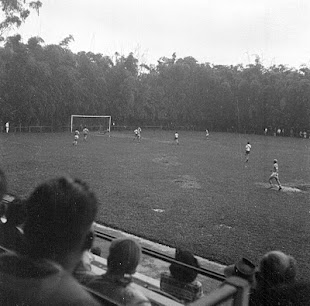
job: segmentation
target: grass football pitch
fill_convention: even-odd
[[[243,255],[257,262],[266,251],[278,249],[293,255],[298,261],[300,275],[306,278],[310,273],[310,179],[309,175],[310,139],[304,139],[222,133],[212,133],[207,140],[203,132],[179,132],[180,145],[176,145],[173,140],[174,131],[143,131],[141,143],[135,141],[132,132],[112,132],[110,137],[91,134],[87,142],[80,140],[77,146],[72,145],[73,137],[70,133],[48,134],[0,134],[0,156],[1,166],[7,174],[10,192],[22,196],[27,196],[36,185],[46,179],[64,174],[81,178],[88,182],[97,195],[100,202],[97,222],[116,228],[159,242],[172,246],[180,246],[190,250],[196,254],[226,264],[234,262]],[[269,187],[268,182],[274,158],[279,160],[280,180],[284,187],[282,191]],[[248,140],[252,145],[249,163],[245,163],[245,146]]]

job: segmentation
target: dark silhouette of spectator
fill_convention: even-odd
[[[259,292],[261,296],[256,296],[255,305],[252,299],[250,301],[250,305],[263,306],[310,306],[310,283],[297,282],[295,283],[283,284],[273,287],[265,289],[263,292]]]
[[[160,282],[160,289],[165,292],[175,297],[179,300],[185,303],[192,302],[198,299],[203,295],[202,284],[198,281],[196,279],[198,273],[190,268],[184,267],[176,263],[172,263],[169,268],[170,274],[166,272],[161,273]],[[178,248],[176,252],[175,258],[176,260],[194,267],[199,268],[199,264],[196,258],[189,252]]]
[[[18,252],[23,248],[24,241],[23,236],[23,232],[20,226],[24,223],[26,214],[25,205],[24,201],[18,198],[14,198],[12,202],[6,203],[2,202],[0,205],[1,207],[0,212],[1,210],[0,229],[0,245],[10,250]]]
[[[287,255],[280,251],[272,251],[265,254],[260,261],[259,266],[259,270],[256,274],[256,278],[257,284],[256,289],[252,293],[250,297],[250,305],[279,305],[277,304],[272,304],[277,292],[281,292],[282,288],[286,286],[294,286],[296,278],[297,270],[297,265],[295,259],[291,256]]]
[[[0,200],[1,202],[4,195],[7,191],[7,184],[6,177],[3,171],[0,168]]]
[[[32,193],[26,201],[26,218],[24,226],[24,234],[26,245],[22,256],[10,252],[0,256],[0,305],[98,305],[97,301],[77,282],[71,274],[79,261],[84,250],[90,248],[91,242],[91,227],[97,211],[97,200],[86,184],[79,180],[74,180],[70,178],[62,177],[41,183]]]
[[[92,253],[97,256],[101,256],[101,248],[99,247],[92,247],[91,249],[91,253]]]
[[[148,299],[139,291],[134,286],[132,282],[132,274],[134,274],[141,258],[141,248],[139,244],[132,239],[128,238],[124,238],[120,239],[116,239],[111,243],[107,260],[107,271],[105,274],[98,276],[86,286],[108,297],[120,305],[130,305],[149,306],[151,305]]]
[[[232,265],[227,266],[224,270],[224,274],[226,277],[235,276],[240,277],[247,280],[251,285],[254,288],[256,283],[255,278],[256,266],[249,260],[245,258],[243,258],[236,263]]]

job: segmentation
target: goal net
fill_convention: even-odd
[[[107,116],[87,115],[71,115],[71,132],[72,132],[77,129],[81,132],[85,126],[91,132],[105,133],[107,132],[109,133],[111,129],[111,116]]]

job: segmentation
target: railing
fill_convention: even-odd
[[[224,275],[207,269],[201,268],[197,268],[178,261],[176,260],[172,257],[160,252],[152,250],[152,249],[146,247],[142,247],[142,253],[144,254],[163,261],[170,263],[176,263],[184,267],[186,267],[196,271],[197,272],[202,275],[222,282],[226,279]],[[103,232],[98,229],[96,229],[96,237],[103,239],[107,241],[112,242],[112,241],[117,238],[111,235],[110,235]]]
[[[207,295],[194,302],[188,305],[195,306],[215,306],[232,299],[232,306],[247,306],[249,302],[249,295],[250,287],[249,283],[245,280],[239,277],[231,277],[226,279],[224,283],[217,289],[213,291]]]
[[[232,300],[231,306],[247,306],[249,301],[249,296],[250,284],[244,279],[237,277],[232,277],[225,279],[224,275],[204,268],[198,268],[182,263],[167,255],[153,250],[146,247],[142,247],[142,253],[157,259],[170,263],[177,263],[177,264],[194,270],[202,275],[221,282],[220,287],[205,296],[194,302],[187,305],[196,306],[213,306],[220,305],[224,302]],[[163,294],[151,290],[144,287],[139,287],[152,303],[152,305],[168,306],[175,305],[183,305],[174,301]],[[87,289],[94,297],[104,305],[117,305],[117,304],[105,297],[94,291]],[[105,233],[97,228],[96,229],[96,237],[110,242],[117,238]],[[2,198],[5,203],[10,203],[14,197],[13,195],[7,195]],[[9,251],[0,245],[0,254]]]
[[[247,281],[238,277],[231,277],[226,279],[224,275],[207,269],[202,268],[198,268],[182,263],[167,255],[157,251],[155,251],[146,247],[142,247],[142,253],[157,259],[170,263],[177,263],[177,264],[194,270],[198,272],[199,274],[221,282],[223,282],[221,286],[207,295],[192,303],[187,305],[196,306],[211,306],[220,305],[228,300],[232,300],[231,305],[236,306],[246,306],[248,305],[250,285]],[[97,228],[96,231],[96,237],[110,242],[117,238],[105,233]],[[161,303],[156,302],[151,304],[160,305],[164,305],[169,306],[169,304]],[[152,296],[147,296],[151,300]]]

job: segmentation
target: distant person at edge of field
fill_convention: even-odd
[[[266,127],[264,130],[264,135],[266,136],[268,132],[268,128]]]
[[[89,131],[87,127],[85,125],[82,131],[83,133],[83,140],[86,141],[87,141],[87,139]]]
[[[9,132],[10,123],[8,122],[7,121],[5,125],[6,131],[6,133],[10,133]]]
[[[203,291],[202,284],[196,280],[198,273],[190,268],[184,267],[176,263],[172,263],[169,268],[170,272],[165,272],[161,273],[160,278],[160,289],[165,292],[173,296],[180,301],[185,303],[189,303],[194,301],[202,297]],[[187,264],[196,268],[200,268],[199,262],[193,255],[191,252],[177,248],[175,255],[175,259],[180,262]]]
[[[100,305],[97,301],[84,289],[72,275],[73,270],[78,264],[85,249],[90,249],[91,228],[97,212],[97,199],[86,184],[79,180],[66,177],[59,177],[42,183],[34,190],[26,200],[26,218],[23,229],[24,230],[25,246],[20,254],[10,252],[0,255],[0,305],[49,305]]]
[[[251,145],[250,142],[247,142],[246,146],[245,147],[245,162],[248,162],[251,149]]]
[[[206,136],[207,140],[209,136],[209,132],[207,128],[206,130]]]
[[[281,184],[279,180],[279,168],[277,159],[274,159],[273,163],[273,167],[272,172],[269,178],[269,182],[271,187],[272,187],[272,179],[273,179],[277,182],[279,190],[278,188],[279,192],[282,188]]]
[[[277,298],[277,292],[279,292],[284,288],[292,286],[296,283],[297,268],[297,264],[295,259],[291,256],[284,253],[280,251],[272,251],[265,254],[261,259],[259,263],[258,270],[256,273],[256,288],[252,292],[250,296],[249,305],[254,306],[262,305],[266,306],[271,305],[296,305],[294,304],[286,304],[284,297],[282,303],[278,304],[276,300]]]
[[[305,131],[304,130],[303,135],[304,139],[308,138],[307,137],[307,132]]]
[[[136,271],[136,269],[139,264],[141,257],[141,247],[136,241],[130,238],[122,238],[113,240],[110,246],[107,261],[107,272],[101,275],[97,275],[94,279],[87,284],[88,287],[109,298],[118,305],[145,306],[151,306],[150,301],[137,288],[132,285],[132,276]]]
[[[78,141],[80,133],[78,129],[76,129],[74,133],[74,138],[73,145],[75,145],[75,147],[78,143]]]
[[[177,145],[179,145],[179,133],[177,132],[175,132],[175,137],[174,138]]]
[[[281,129],[279,127],[277,130],[277,136],[280,136],[281,134]]]

